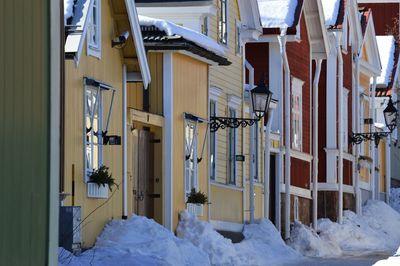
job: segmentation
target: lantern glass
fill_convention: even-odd
[[[392,132],[396,126],[397,118],[398,115],[397,110],[394,105],[391,98],[390,97],[387,107],[383,110],[386,125],[388,129]]]
[[[251,90],[252,105],[253,109],[254,115],[260,119],[264,116],[269,106],[272,96],[272,91],[271,93],[269,89],[265,84],[263,80],[261,80],[258,86]]]

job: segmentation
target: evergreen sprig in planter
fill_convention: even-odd
[[[115,183],[115,179],[111,176],[113,175],[108,172],[109,168],[108,167],[103,165],[93,172],[89,177],[89,181],[87,185],[88,191],[88,197],[93,198],[108,198],[108,191],[112,192],[112,189],[115,185],[118,189],[118,185]]]
[[[208,199],[206,195],[202,192],[201,191],[195,192],[197,191],[193,188],[190,193],[188,197],[188,199],[186,203],[186,208],[188,212],[193,214],[197,216],[203,216],[204,214],[204,204],[208,204]]]

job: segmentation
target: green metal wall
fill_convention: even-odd
[[[50,0],[0,0],[0,207],[0,265],[46,265],[48,258],[49,175],[50,131],[50,67],[50,25],[49,12]]]

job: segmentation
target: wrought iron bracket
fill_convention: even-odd
[[[217,131],[218,129],[233,128],[237,128],[241,126],[241,127],[252,126],[256,123],[262,119],[241,118],[223,117],[211,117],[210,120],[210,132],[213,133]]]
[[[364,141],[374,141],[376,146],[376,148],[379,144],[380,140],[386,137],[392,133],[390,132],[369,132],[367,133],[352,133],[351,138],[351,142],[354,144],[360,144]]]

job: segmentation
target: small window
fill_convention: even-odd
[[[85,115],[84,119],[85,127],[84,131],[85,133],[85,152],[86,156],[85,161],[85,181],[89,181],[89,177],[93,171],[99,168],[102,164],[103,151],[102,142],[102,133],[103,129],[102,124],[102,113],[103,115],[102,96],[101,89],[96,87],[86,86],[85,91]]]
[[[236,38],[235,36],[236,40],[235,39],[236,43],[235,48],[236,55],[240,55],[242,54],[241,37],[240,33],[241,31],[241,23],[238,21],[236,21]]]
[[[344,88],[343,97],[343,148],[344,152],[348,152],[348,138],[349,134],[348,129],[348,96],[349,92],[348,90]]]
[[[216,132],[211,132],[210,135],[210,178],[211,180],[215,180],[216,176]],[[210,103],[210,116],[216,116],[216,102],[213,100],[211,100]]]
[[[300,80],[293,77],[292,81],[292,85],[291,106],[292,111],[291,114],[291,139],[292,149],[300,151],[302,150],[302,89],[303,81]]]
[[[91,55],[100,58],[101,56],[101,0],[94,0],[93,3],[93,8],[91,14],[89,18],[89,22],[87,38],[87,47],[88,55]]]
[[[190,193],[193,188],[198,189],[197,172],[197,132],[197,125],[194,121],[186,120],[185,123],[185,192],[186,198]]]
[[[218,29],[218,39],[220,43],[227,45],[228,43],[228,18],[228,13],[227,15],[228,9],[227,0],[219,0],[220,8],[219,18]]]
[[[206,15],[203,19],[202,28],[202,34],[206,35],[207,37],[208,35],[208,18]]]
[[[237,129],[235,128],[229,128],[228,131],[228,171],[229,181],[228,179],[229,184],[236,185],[236,149]],[[232,108],[229,108],[229,117],[236,117],[236,110]]]

